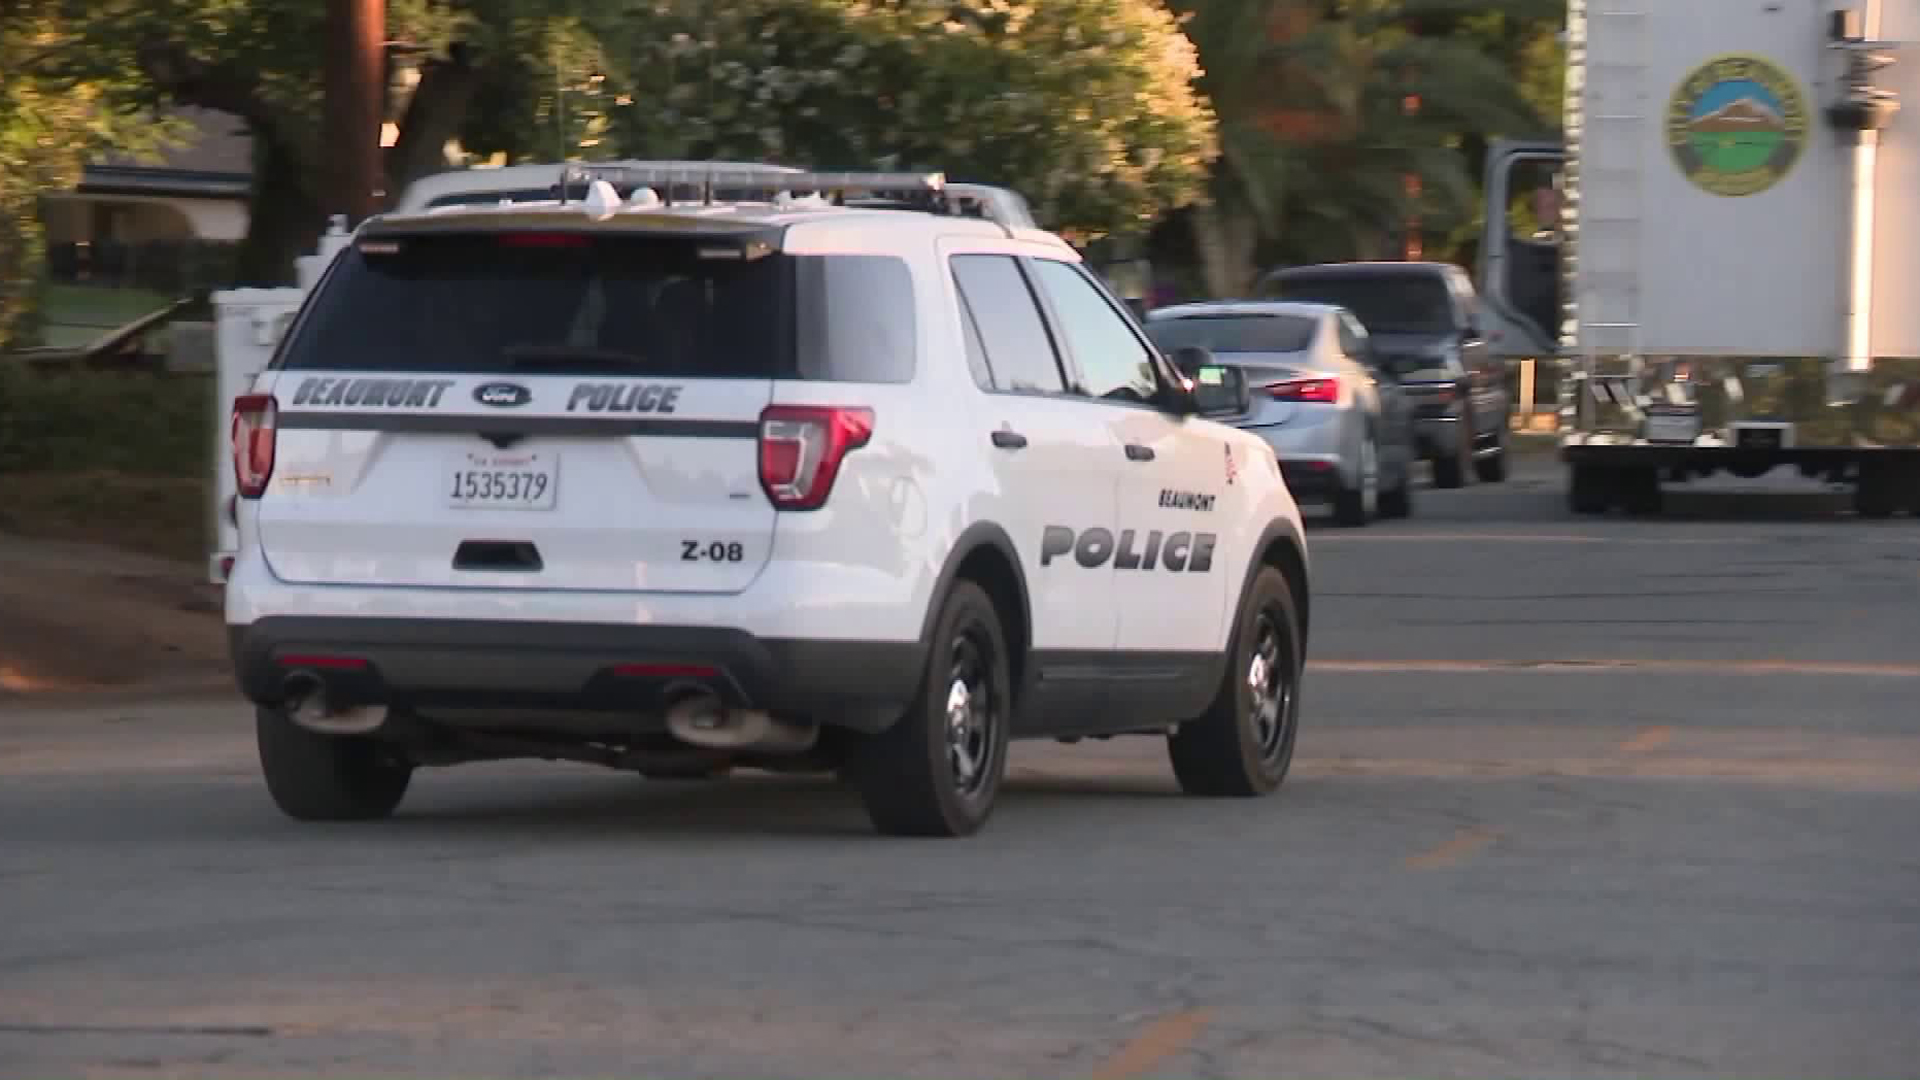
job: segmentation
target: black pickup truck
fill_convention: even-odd
[[[1317,302],[1344,306],[1366,327],[1380,367],[1395,374],[1414,407],[1420,454],[1432,463],[1435,486],[1451,489],[1466,484],[1469,468],[1483,482],[1506,480],[1509,405],[1504,361],[1490,353],[1480,327],[1479,299],[1466,272],[1447,263],[1381,261],[1297,266],[1274,271],[1262,277],[1258,292],[1262,298]]]

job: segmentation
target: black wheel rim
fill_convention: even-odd
[[[1280,754],[1285,745],[1295,687],[1287,655],[1287,640],[1280,630],[1275,614],[1268,610],[1260,613],[1255,622],[1252,647],[1246,663],[1245,676],[1248,692],[1248,712],[1253,732],[1263,761],[1272,761]]]
[[[978,796],[989,784],[1003,720],[995,697],[992,653],[981,630],[972,626],[955,636],[950,659],[944,717],[945,741],[950,774],[955,790],[964,797]]]

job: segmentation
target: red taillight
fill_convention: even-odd
[[[1306,379],[1275,383],[1264,388],[1274,400],[1296,402],[1337,403],[1340,398],[1340,385],[1338,379]]]
[[[874,410],[862,407],[779,405],[767,407],[760,416],[759,467],[762,488],[778,510],[812,510],[826,504],[844,455],[869,443],[874,424]]]
[[[231,441],[236,485],[239,497],[256,500],[265,492],[274,465],[277,403],[270,394],[249,394],[236,397],[232,408]]]

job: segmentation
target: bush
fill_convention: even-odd
[[[0,364],[0,476],[11,473],[74,473],[106,470],[140,476],[199,478],[210,474],[213,450],[210,423],[214,382],[210,375],[85,371],[46,373]]]

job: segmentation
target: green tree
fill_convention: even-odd
[[[34,333],[31,318],[41,278],[43,243],[39,202],[44,191],[68,189],[77,183],[87,154],[109,146],[132,153],[157,147],[169,132],[147,115],[116,108],[110,88],[98,86],[70,87],[39,75],[39,66],[69,39],[57,5],[29,0],[7,0],[0,4],[0,346],[22,343]]]
[[[952,177],[1011,186],[1023,192],[1045,224],[1088,237],[1142,228],[1167,209],[1196,199],[1215,150],[1213,113],[1198,91],[1195,53],[1170,14],[1154,0],[1000,0],[971,7],[942,0],[738,0],[633,18],[622,35],[603,37],[632,106],[613,111],[616,143],[631,153],[653,157],[768,159],[813,168],[939,170]]]
[[[1534,59],[1526,44],[1542,34],[1553,0],[1184,0],[1181,6],[1207,72],[1202,83],[1220,115],[1222,155],[1207,204],[1196,209],[1190,224],[1209,293],[1243,295],[1252,285],[1257,253],[1294,259],[1347,258],[1374,252],[1405,223],[1417,216],[1424,232],[1446,236],[1477,216],[1477,156],[1467,142],[1497,134],[1539,131],[1548,121],[1524,92],[1515,67]],[[1492,38],[1511,32],[1519,52],[1509,57],[1493,47]]]

